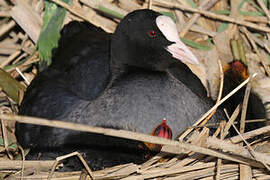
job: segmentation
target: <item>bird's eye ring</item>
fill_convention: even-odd
[[[150,30],[148,33],[148,35],[152,38],[156,37],[157,35],[157,34],[154,30]]]

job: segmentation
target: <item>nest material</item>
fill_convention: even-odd
[[[181,37],[191,40],[195,48],[191,49],[202,63],[199,67],[189,66],[192,70],[201,80],[207,88],[209,95],[220,102],[218,95],[221,80],[219,61],[223,65],[235,59],[245,60],[251,74],[257,73],[257,77],[249,84],[252,91],[260,96],[264,104],[270,101],[270,72],[269,68],[270,40],[270,29],[268,25],[270,18],[270,12],[262,0],[255,1],[229,0],[217,1],[204,0],[201,4],[196,1],[172,0],[154,0],[150,1],[122,0],[115,1],[109,0],[94,1],[90,0],[73,0],[73,5],[68,5],[59,0],[50,0],[67,9],[68,13],[65,20],[65,24],[72,20],[85,20],[103,28],[106,32],[113,32],[117,25],[119,18],[136,9],[147,8],[162,12],[169,12],[174,15]],[[160,140],[151,136],[140,134],[125,133],[138,140],[147,138],[149,142],[163,144],[162,152],[148,161],[141,165],[131,164],[126,164],[94,172],[89,169],[85,172],[53,172],[58,165],[57,161],[20,161],[13,159],[22,152],[11,143],[16,141],[14,134],[14,120],[25,122],[25,118],[0,116],[4,119],[12,121],[2,121],[2,137],[0,169],[2,177],[8,177],[12,179],[22,177],[32,179],[45,179],[49,178],[56,179],[135,179],[202,179],[206,180],[211,179],[269,179],[270,150],[268,139],[269,126],[264,127],[229,139],[225,137],[229,129],[233,127],[233,121],[240,111],[240,107],[238,107],[227,123],[221,123],[214,136],[209,136],[209,129],[205,127],[196,130],[192,129],[192,134],[187,142],[183,143],[178,141]],[[21,100],[26,87],[36,75],[38,69],[32,64],[39,61],[38,54],[34,49],[41,30],[44,12],[43,0],[2,0],[0,4],[0,67],[5,70],[1,76],[6,76],[4,72],[8,72],[13,78],[6,84],[0,83],[2,90],[0,94],[1,104],[0,108],[1,114],[12,113],[17,114],[17,105]],[[239,47],[240,51],[232,51],[230,40],[237,40],[233,48]],[[201,121],[217,108],[215,107],[205,115],[194,126],[199,126]],[[19,90],[14,93],[8,91],[10,83]],[[262,134],[262,138],[247,143],[246,140]],[[31,119],[38,124],[46,124],[45,120],[37,119]],[[122,136],[112,130],[109,135]],[[77,155],[81,158],[79,154],[73,153],[68,156]],[[58,157],[58,161],[67,157]],[[242,110],[247,106],[245,101]],[[188,133],[184,133],[180,138],[184,137]],[[89,127],[89,132],[95,131]]]

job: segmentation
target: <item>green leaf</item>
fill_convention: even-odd
[[[23,64],[28,60],[33,57],[34,54],[36,53],[37,49],[35,48],[31,55],[26,58],[24,58],[16,63],[15,64],[7,65],[2,69],[6,71],[7,71],[13,68],[15,68]]]
[[[208,38],[207,41],[210,45],[210,47],[214,46],[214,43],[213,43],[211,38]]]
[[[240,11],[241,16],[242,15],[251,16],[264,16],[264,13],[262,12],[248,11]]]
[[[263,35],[259,33],[251,33],[256,37],[263,37],[263,39],[267,39],[266,38],[265,36],[261,36]]]
[[[228,23],[223,23],[218,27],[217,31],[218,33],[222,32],[228,28]]]
[[[8,148],[9,150],[16,151],[18,147],[16,143],[12,143],[12,142],[8,140]],[[0,146],[4,147],[4,141],[2,137],[0,137]]]
[[[99,10],[105,13],[120,19],[123,19],[124,17],[124,15],[117,12],[113,10],[107,8],[103,6],[99,5],[98,7],[98,11]]]
[[[2,69],[6,71],[7,71],[13,68],[18,67],[18,66],[23,64],[23,63],[27,61],[28,58],[23,58],[25,59],[21,60],[15,64],[7,65]]]
[[[58,43],[58,39],[60,38],[60,31],[65,17],[66,11],[64,8],[58,6],[54,3],[50,1],[45,0],[44,2],[45,6],[45,12],[43,20],[43,24],[40,36],[38,41],[37,44],[39,52],[39,56],[41,60],[40,62],[40,66],[48,66],[51,62],[52,49],[57,47]],[[66,3],[70,3],[73,1],[71,0],[61,0]]]
[[[250,0],[242,0],[238,7],[239,12],[241,15],[254,16],[264,16],[265,14],[263,11],[254,1]],[[241,11],[241,9],[244,4],[245,3],[247,2],[250,3],[252,6],[253,4],[253,8],[254,7],[259,11]]]
[[[205,51],[211,50],[211,47],[209,46],[203,45],[192,41],[184,38],[180,38],[185,44],[191,47],[202,50],[207,50]]]
[[[225,15],[229,15],[230,13],[230,11],[228,10],[216,10],[212,11],[213,13]]]
[[[171,12],[162,11],[158,12],[160,13],[171,18],[175,23],[176,21],[176,19],[173,13]]]
[[[186,0],[186,2],[190,5],[192,6],[190,7],[197,8],[198,8],[197,4],[192,0]]]

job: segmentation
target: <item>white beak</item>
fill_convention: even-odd
[[[172,44],[167,47],[166,48],[167,51],[171,53],[173,57],[183,62],[183,63],[198,64],[199,64],[199,62],[195,55],[191,52],[185,44],[180,40],[176,26],[176,25],[170,17],[162,15],[161,15],[156,18],[156,23],[158,27],[163,34],[169,41],[173,42],[173,44]]]
[[[180,41],[181,42],[172,43],[174,44],[170,45],[166,48],[172,55],[175,58],[182,61],[184,63],[197,64],[198,66],[199,62],[193,53],[189,50],[187,46],[186,46]]]

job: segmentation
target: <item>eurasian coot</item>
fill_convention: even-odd
[[[234,60],[224,66],[224,83],[223,94],[226,95],[239,85],[245,80],[249,77],[248,71],[248,67],[242,62],[238,60]],[[264,105],[263,104],[261,99],[256,94],[251,91],[248,102],[246,118],[247,120],[260,119],[266,118],[266,114]],[[242,88],[236,93],[226,101],[223,103],[222,107],[227,109],[230,114],[234,111],[238,104],[242,103],[244,98],[246,86]],[[265,126],[265,122],[256,122],[254,123],[247,123],[246,126],[246,131],[248,131],[256,129],[260,127]]]
[[[167,123],[172,131],[173,138],[183,131],[204,114],[214,104],[211,100],[202,98],[192,91],[183,83],[167,72],[168,68],[173,66],[181,61],[188,63],[199,64],[198,60],[186,46],[179,39],[175,23],[168,17],[150,10],[136,10],[128,15],[121,21],[116,30],[112,35],[106,33],[102,30],[87,23],[74,22],[64,27],[58,49],[54,54],[52,65],[38,75],[29,87],[20,108],[20,114],[40,117],[90,125],[135,131],[150,134],[154,128],[159,125],[163,117],[167,117]],[[41,159],[54,158],[58,155],[76,150],[85,154],[90,166],[94,169],[98,169],[126,162],[142,162],[144,156],[139,152],[138,142],[88,133],[79,132],[63,129],[16,123],[16,135],[19,143],[25,148],[31,148],[29,159],[34,157],[38,152],[42,152]],[[218,119],[224,119],[223,114],[218,111],[214,117]]]

